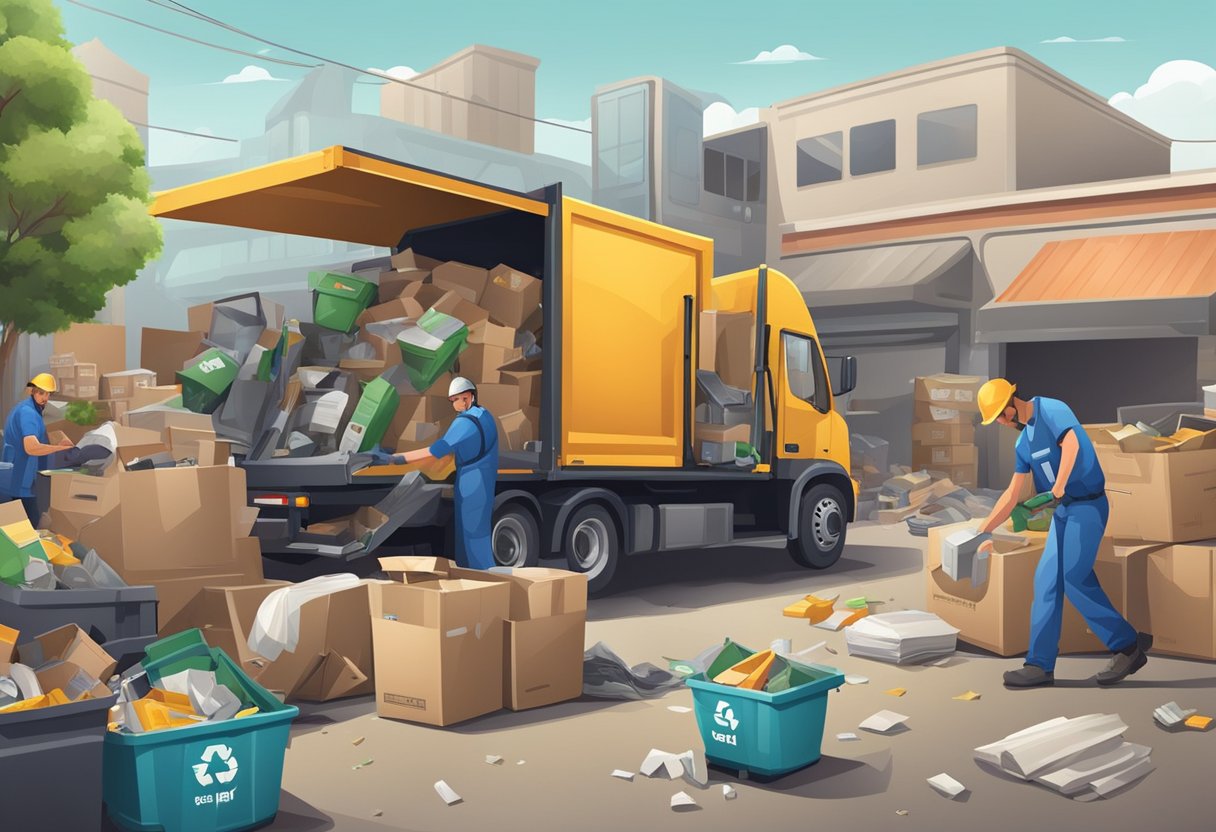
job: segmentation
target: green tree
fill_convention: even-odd
[[[0,0],[0,218],[0,379],[21,333],[46,335],[89,320],[105,306],[105,293],[134,279],[140,269],[160,252],[162,240],[159,224],[148,214],[150,178],[144,165],[145,152],[137,132],[110,103],[92,97],[90,78],[64,38],[60,15],[50,0]]]

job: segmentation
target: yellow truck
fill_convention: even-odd
[[[712,240],[561,196],[560,185],[521,194],[451,177],[343,147],[331,148],[157,194],[152,213],[161,217],[368,244],[491,269],[501,262],[541,278],[544,341],[538,441],[522,452],[502,449],[493,523],[495,560],[504,565],[531,565],[541,558],[564,557],[572,570],[587,574],[593,592],[607,588],[623,556],[784,536],[794,561],[808,568],[827,568],[838,560],[857,504],[858,485],[849,475],[849,436],[833,398],[853,389],[856,359],[836,359],[832,379],[804,298],[787,276],[765,267],[715,278]],[[741,458],[726,464],[702,465],[708,432],[698,418],[749,426]],[[349,479],[316,484],[315,492],[340,490],[349,506],[349,488],[383,488],[402,472],[369,467],[370,457],[347,468]],[[737,338],[733,354],[709,355],[717,342],[709,328],[743,317],[749,322],[742,359]],[[323,499],[305,489],[285,497],[293,529],[306,526]],[[742,360],[744,385],[727,386],[714,369]],[[251,492],[267,483],[250,481]]]

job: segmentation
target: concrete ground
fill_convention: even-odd
[[[962,649],[946,667],[900,667],[848,656],[843,633],[829,633],[781,616],[781,608],[810,592],[881,600],[885,611],[924,606],[923,540],[909,536],[903,526],[854,525],[842,562],[825,573],[796,569],[782,548],[771,546],[658,555],[630,560],[613,595],[591,602],[586,643],[602,640],[630,663],[691,656],[727,636],[749,646],[766,647],[774,638],[792,638],[795,651],[824,640],[836,653],[820,648],[815,660],[871,679],[829,694],[822,760],[771,784],[744,782],[711,770],[709,789],[638,776],[630,783],[609,776],[615,768],[636,772],[651,747],[677,753],[703,749],[693,715],[668,711],[671,705],[692,706],[688,688],[643,703],[586,699],[519,713],[503,711],[445,730],[376,718],[371,697],[302,708],[287,754],[280,811],[272,830],[500,830],[506,832],[687,829],[698,830],[845,828],[864,830],[1148,830],[1167,825],[1174,832],[1211,832],[1216,815],[1205,800],[1216,752],[1216,731],[1169,733],[1152,721],[1153,708],[1171,700],[1216,717],[1216,665],[1154,656],[1146,668],[1117,688],[1100,689],[1085,681],[1103,665],[1103,657],[1062,658],[1056,688],[1009,692],[1001,684],[1001,672],[1021,663]],[[1118,713],[1127,724],[1126,740],[1151,746],[1156,772],[1120,794],[1087,804],[977,767],[971,749],[1053,716],[1074,716],[1093,712]],[[858,730],[858,723],[881,708],[909,715],[907,731],[887,737]],[[954,802],[936,794],[924,780],[943,771],[969,788]],[[448,808],[432,789],[436,780],[445,780],[465,801]],[[677,790],[689,792],[700,808],[677,814],[668,803]],[[720,787],[727,782],[737,788],[738,798],[727,803]],[[983,694],[977,702],[952,699],[967,689]],[[862,740],[842,743],[835,735],[855,731]],[[484,763],[486,754],[505,757],[500,767]],[[883,693],[894,686],[908,689],[901,699]],[[373,764],[355,771],[351,766],[370,758]]]

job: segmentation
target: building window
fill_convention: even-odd
[[[761,197],[761,167],[758,162],[705,147],[703,156],[704,160],[704,187],[707,192],[739,201],[758,202]]]
[[[977,106],[973,104],[923,113],[917,117],[917,165],[921,166],[950,161],[972,159],[977,156]]]
[[[597,187],[604,188],[640,184],[645,181],[645,148],[647,125],[646,110],[647,104],[646,89],[640,88],[615,97],[603,97],[598,100],[597,139],[598,150],[597,169]]]
[[[896,129],[894,119],[889,119],[850,128],[850,174],[856,176],[891,170],[895,168],[896,151],[895,147]]]
[[[725,153],[705,147],[704,152],[704,187],[707,192],[719,195],[725,195]]]
[[[746,188],[747,186],[746,201],[751,202],[758,202],[761,198],[761,185],[762,177],[760,164],[751,160],[747,160],[746,167],[747,175]]]
[[[842,180],[843,133],[838,131],[798,141],[797,146],[797,182],[799,187]]]
[[[825,372],[817,344],[814,340],[808,337],[787,332],[782,334],[782,338],[785,352],[785,364],[788,387],[791,393],[796,397],[811,404],[819,410],[826,412],[830,406]]]
[[[745,163],[743,159],[733,155],[727,154],[725,158],[725,196],[730,199],[742,201],[745,197]]]

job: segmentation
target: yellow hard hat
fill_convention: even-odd
[[[44,391],[52,393],[57,392],[57,383],[55,377],[48,373],[40,373],[33,378],[27,385],[29,387],[34,387]]]
[[[978,392],[977,401],[982,419],[982,424],[989,425],[1005,410],[1017,388],[1004,378],[994,378],[983,384]]]

